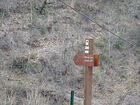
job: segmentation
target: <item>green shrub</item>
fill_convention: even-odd
[[[9,14],[3,9],[0,9],[0,19],[2,19]]]
[[[31,22],[33,26],[36,26],[36,22],[38,18],[38,15],[34,13],[32,13]]]
[[[136,77],[140,82],[140,74],[137,74]]]
[[[127,78],[127,74],[125,72],[121,71],[119,74],[121,79],[123,79]]]
[[[118,41],[113,45],[113,49],[114,48],[121,50],[123,45],[124,44],[120,41]]]
[[[34,40],[27,43],[27,44],[33,48],[41,47],[40,46],[40,42],[36,39]]]
[[[49,15],[53,14],[53,9],[52,7],[51,4],[47,4],[47,3],[45,3],[45,0],[43,4],[41,3],[41,5],[38,4],[34,2],[32,3],[31,14],[33,15],[30,17],[30,19],[32,23],[32,25],[36,25],[36,22],[38,18],[40,18],[41,15],[48,17]],[[41,1],[40,1],[41,2]]]
[[[110,88],[108,88],[107,91],[112,94],[113,92],[114,94],[114,90]]]
[[[139,47],[140,45],[140,28],[138,27],[134,27],[134,29],[129,31],[129,36],[132,41],[133,44],[133,42],[136,43],[136,47]]]
[[[40,30],[41,34],[45,34],[46,32],[46,27],[45,26],[41,26]]]
[[[39,71],[43,69],[38,68],[38,64],[36,60],[36,54],[33,54],[33,53],[29,55],[25,55],[24,57],[17,57],[13,59],[11,64],[10,67],[12,71],[12,72],[16,73],[16,75],[20,77],[21,76],[24,74],[32,73],[35,74],[41,72]]]
[[[92,4],[89,4],[88,7],[89,12],[90,11],[94,10],[94,6],[93,8]]]
[[[76,2],[74,5],[74,8],[78,10],[82,10],[80,9],[82,8],[79,3]]]
[[[4,100],[0,99],[0,105],[4,105]]]
[[[140,60],[140,47],[136,47],[135,52],[136,50],[136,56],[139,62]]]
[[[4,14],[1,10],[0,12],[0,18],[3,18],[4,16]]]
[[[139,54],[140,54],[140,47],[137,47],[136,49],[136,53]]]
[[[23,87],[19,86],[13,86],[11,87],[7,87],[6,90],[6,95],[10,97],[13,96],[23,97],[23,98],[27,97],[27,93],[25,89]]]
[[[38,8],[34,2],[32,3],[31,14],[32,14],[30,18],[32,25],[36,25],[36,22],[38,18],[39,12],[39,8],[38,10],[39,6]]]
[[[98,39],[95,43],[95,46],[102,48],[106,47],[108,42],[108,40],[107,39],[103,37],[103,38]]]
[[[109,58],[108,61],[109,64],[114,65],[115,65],[115,62],[113,58]]]
[[[25,71],[26,67],[27,69],[28,59],[24,57],[18,57],[14,59],[13,58],[12,66],[12,70],[13,68],[16,72],[20,72],[19,71],[23,73],[27,72]]]
[[[50,7],[49,6],[45,6],[45,8],[43,9],[41,14],[47,17],[49,14]]]
[[[101,68],[100,67],[96,67],[94,71],[94,75],[97,77],[99,77],[101,74]]]
[[[101,55],[100,56],[101,60],[102,60],[107,63],[111,65],[111,66],[114,65],[115,65],[115,63],[114,59],[107,56],[103,54]]]
[[[51,14],[53,13],[53,9],[51,5],[52,4],[48,4],[46,3],[42,5],[43,6],[39,8],[39,12],[42,16],[43,15],[47,17]]]
[[[37,57],[37,53],[31,53],[26,56],[31,60],[35,61]]]

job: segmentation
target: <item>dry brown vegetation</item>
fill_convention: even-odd
[[[70,105],[70,91],[75,89],[75,105],[83,105],[83,77],[84,72],[83,67],[77,67],[72,60],[75,54],[80,53],[84,53],[84,44],[85,38],[90,37],[95,39],[94,53],[100,54],[100,67],[93,69],[93,100],[92,105],[140,105],[140,43],[140,33],[139,29],[140,25],[140,0],[64,0],[64,1],[80,11],[84,13],[104,27],[107,28],[116,34],[132,43],[136,43],[136,47],[132,47],[127,43],[100,28],[99,26],[73,11],[57,0],[33,0],[0,0],[0,105]]]

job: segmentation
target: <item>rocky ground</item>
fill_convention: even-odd
[[[92,105],[140,105],[140,43],[140,0],[67,0],[63,0],[68,4],[74,8],[90,17],[94,22],[89,21],[88,19],[80,15],[62,3],[58,0],[48,0],[47,4],[42,0],[0,0],[0,105],[70,105],[70,94],[71,90],[75,90],[75,105],[83,105],[84,69],[85,68],[77,66],[72,62],[74,55],[84,53],[84,45],[85,39],[90,37],[94,38],[94,53],[99,54],[100,56],[100,66],[93,69],[93,94]],[[95,24],[96,22],[124,39],[126,39],[128,42],[122,40],[101,28]],[[133,46],[129,44],[129,43],[135,44]]]

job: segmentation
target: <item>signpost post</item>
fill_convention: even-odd
[[[71,101],[70,105],[74,105],[74,91],[71,91]]]
[[[84,105],[91,105],[92,95],[92,70],[93,66],[98,66],[99,64],[99,55],[93,55],[93,39],[86,39],[85,48],[85,54],[77,54],[74,58],[74,60],[73,58],[75,64],[81,66],[85,66],[84,81]]]

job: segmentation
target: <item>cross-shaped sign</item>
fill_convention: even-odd
[[[85,48],[85,54],[77,54],[74,58],[74,60],[73,58],[75,64],[79,66],[85,66],[84,81],[84,105],[91,105],[92,95],[92,67],[94,66],[98,66],[99,64],[99,55],[95,54],[97,55],[93,55],[93,39],[86,39]]]
[[[98,55],[94,55],[88,54],[89,55],[85,54],[78,54],[73,58],[75,59],[73,59],[75,64],[81,66],[98,66],[99,65],[99,61],[98,60],[99,56]]]

